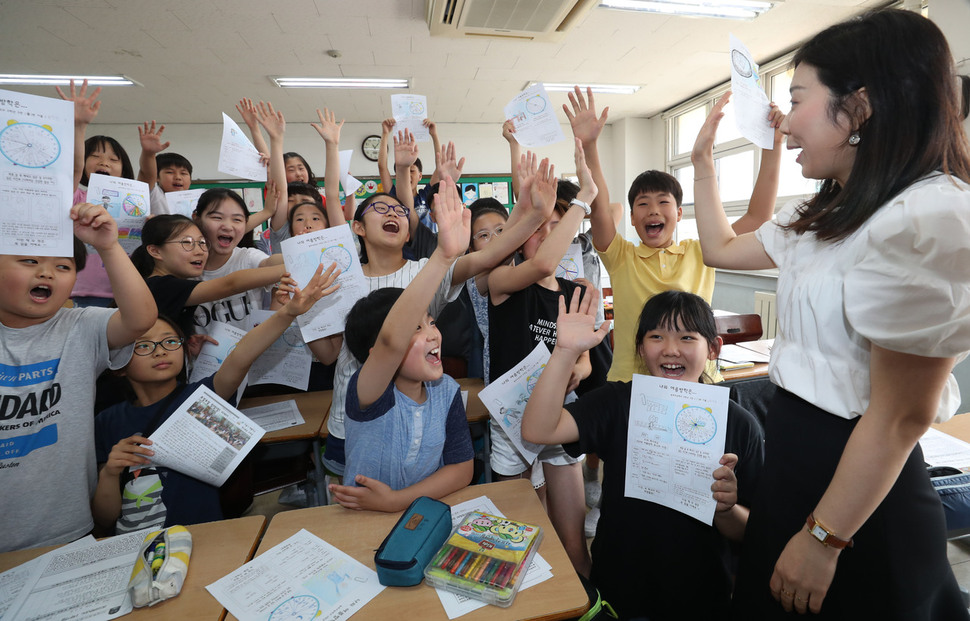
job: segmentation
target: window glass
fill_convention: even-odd
[[[729,102],[724,109],[724,115],[719,124],[715,140],[715,144],[717,145],[741,138],[743,137],[741,133],[737,128],[735,118],[735,106],[733,102]]]
[[[689,154],[692,148],[698,133],[707,116],[707,105],[701,105],[694,109],[677,116],[675,120],[676,126],[676,150],[675,154]]]
[[[681,186],[683,191],[683,195],[682,206],[687,205],[693,205],[694,201],[693,175],[694,169],[693,165],[689,165],[684,167],[676,169],[673,174],[677,179]]]
[[[750,197],[753,186],[754,150],[746,150],[717,159],[719,188],[722,202],[746,200]]]

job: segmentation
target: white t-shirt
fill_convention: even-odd
[[[271,291],[270,287],[252,289],[242,293],[215,301],[199,304],[194,316],[195,324],[201,332],[208,332],[211,321],[218,321],[232,325],[243,330],[248,330],[247,318],[253,310],[262,310],[264,306],[264,297]],[[239,270],[255,268],[269,256],[254,248],[240,248],[236,247],[225,265],[217,269],[204,271],[201,280],[207,281],[226,276]]]
[[[769,373],[773,382],[830,413],[849,419],[862,415],[868,406],[870,390],[870,345],[920,356],[965,358],[970,348],[970,186],[940,174],[916,182],[877,211],[862,227],[840,243],[819,242],[813,233],[797,235],[780,227],[795,218],[797,203],[788,204],[775,220],[764,224],[755,234],[779,269],[777,297],[779,329],[772,352]],[[951,374],[943,393],[936,420],[944,421],[954,414],[961,401],[955,378]]]

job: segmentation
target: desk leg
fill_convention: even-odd
[[[312,458],[315,474],[315,498],[309,499],[308,506],[320,506],[326,504],[326,497],[325,484],[326,482],[324,470],[321,461],[321,452],[322,448],[320,436],[313,439],[312,448]]]

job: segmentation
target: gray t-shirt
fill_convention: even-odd
[[[97,474],[94,445],[94,408],[96,379],[104,369],[124,366],[131,357],[132,346],[109,352],[106,332],[108,320],[117,309],[90,308],[61,309],[49,320],[27,328],[13,329],[0,324],[0,487],[3,507],[0,511],[0,552],[71,542],[93,529],[90,502],[96,488]]]

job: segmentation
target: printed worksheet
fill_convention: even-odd
[[[349,196],[355,193],[363,184],[350,174],[350,165],[352,156],[354,151],[352,150],[344,150],[339,152],[340,162],[340,179],[345,196]]]
[[[720,466],[719,461],[724,454],[729,388],[635,374],[633,378],[627,445],[625,496],[650,501],[681,512],[707,524],[712,525],[716,503],[712,496],[713,472]]]
[[[164,193],[171,213],[191,217],[195,209],[199,199],[206,189],[192,189],[181,191]]]
[[[87,198],[89,203],[102,205],[117,224],[119,243],[129,256],[141,243],[141,232],[150,211],[150,194],[148,184],[141,181],[98,174],[89,175]]]
[[[333,621],[351,616],[386,588],[379,583],[375,572],[325,541],[305,530],[300,531],[206,588],[231,614],[241,621],[290,620],[304,619],[316,621]]]
[[[486,602],[441,589],[435,590],[449,619],[456,618],[488,605]],[[453,529],[459,524],[467,514],[473,511],[480,511],[500,517],[506,517],[486,495],[457,504],[451,507]],[[538,552],[534,555],[524,578],[520,591],[524,590],[552,578],[551,566]]]
[[[261,163],[259,153],[237,124],[227,115],[223,113],[224,126],[219,158],[217,167],[220,172],[254,181],[263,182],[267,180],[266,167]]]
[[[427,142],[432,140],[428,128],[423,125],[423,121],[428,118],[427,109],[427,97],[422,95],[404,94],[393,94],[391,97],[392,115],[396,122],[394,128],[394,132],[408,130],[414,135],[416,142]]]
[[[735,121],[738,129],[743,136],[759,147],[765,149],[773,149],[774,131],[770,126],[768,118],[770,107],[768,98],[761,82],[758,66],[743,43],[732,34],[730,38],[731,78],[732,103],[735,107]]]
[[[173,412],[149,438],[153,442],[152,449],[155,453],[151,460],[153,464],[173,469],[220,488],[265,433],[260,426],[241,413],[204,385],[200,385],[194,393]]]
[[[585,278],[581,246],[578,242],[572,242],[565,253],[556,270],[556,277],[568,280],[573,281],[579,278]]]
[[[248,383],[252,385],[267,384],[280,384],[289,386],[305,392],[308,387],[313,357],[303,338],[298,324],[294,321],[278,339],[257,358],[251,367],[248,376]],[[275,314],[275,311],[261,310],[253,310],[248,317],[251,329]]]
[[[565,136],[560,125],[555,109],[550,100],[542,83],[537,83],[525,89],[515,96],[504,108],[505,118],[513,121],[515,125],[515,138],[524,147],[536,147],[549,145],[565,140]]]
[[[298,318],[304,340],[308,342],[343,331],[346,317],[354,303],[369,292],[348,224],[344,224],[319,231],[293,237],[282,242],[281,249],[287,270],[302,289],[306,286],[321,263],[326,271],[335,261],[341,272],[337,280],[340,286],[336,291],[320,299],[309,311]]]
[[[248,408],[239,410],[251,420],[256,423],[267,432],[274,431],[300,425],[305,422],[294,400],[290,399],[286,401]]]
[[[970,472],[970,444],[960,439],[931,427],[924,434],[918,442],[924,454],[924,461],[931,466],[935,467],[944,466],[949,466],[965,472]]]
[[[528,463],[534,462],[543,447],[524,440],[521,436],[521,426],[522,414],[538,379],[551,354],[544,343],[540,342],[526,358],[499,378],[494,380],[479,392],[479,397],[489,411],[490,415],[501,427],[509,437],[516,449]]]
[[[74,113],[73,102],[9,91],[0,90],[0,254],[73,257],[73,223],[69,216],[73,201]]]
[[[189,383],[199,381],[217,372],[222,364],[246,333],[244,330],[223,322],[213,321],[206,328],[206,333],[214,339],[217,343],[205,341],[198,356],[193,363],[189,379]],[[237,400],[243,393],[248,381],[248,375],[241,383],[237,393]]]
[[[141,543],[151,529],[146,529],[97,541],[89,536],[54,550],[34,560],[29,566],[29,575],[20,584],[20,593],[9,605],[3,618],[21,621],[89,621],[113,619],[129,613],[132,609],[127,587]]]

